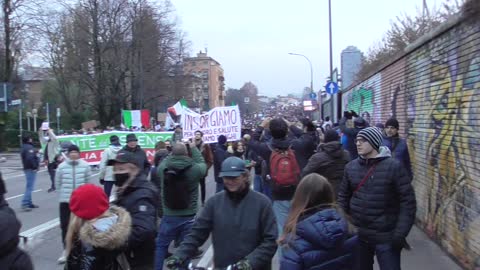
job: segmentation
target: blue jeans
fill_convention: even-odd
[[[290,201],[284,201],[274,200],[273,203],[273,209],[277,224],[278,232],[280,237],[283,233],[283,228],[286,222],[289,213],[290,207]]]
[[[374,256],[376,255],[380,270],[401,270],[400,261],[401,253],[401,249],[397,249],[393,247],[390,243],[380,244],[370,244],[360,240],[355,252],[355,270],[373,270]]]
[[[158,235],[156,240],[155,263],[155,270],[162,270],[165,258],[167,254],[170,243],[175,240],[180,244],[183,240],[186,235],[190,232],[194,222],[195,218],[194,216],[189,216],[185,217],[179,216],[164,216],[161,221],[159,228]]]
[[[24,171],[26,178],[26,187],[24,195],[21,203],[23,207],[28,207],[32,205],[32,194],[34,187],[36,176],[37,171],[36,170],[26,169]]]
[[[271,189],[269,185],[269,183],[265,182],[261,175],[255,175],[254,178],[254,190],[261,193],[265,195],[269,198],[272,199],[271,194]]]

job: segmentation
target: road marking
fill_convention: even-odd
[[[24,194],[19,194],[21,195],[18,195],[6,198],[7,201],[13,199],[24,196]],[[42,189],[38,189],[33,191],[31,192],[34,193],[42,191]]]
[[[213,254],[213,244],[211,244],[205,253],[202,257],[200,261],[198,262],[197,266],[206,268],[207,267],[209,266],[212,260]]]
[[[20,241],[20,247],[23,248],[27,248],[27,245],[29,245],[29,248],[33,248],[36,242],[32,241],[36,236],[37,236],[46,232],[59,226],[60,222],[58,217],[54,219],[49,221],[32,228],[28,230],[24,231],[19,234],[20,238],[24,241]],[[30,241],[30,246],[29,244]]]
[[[5,175],[3,176],[7,179],[3,179],[6,180],[8,181],[10,179],[20,177],[25,177],[25,175],[23,172],[22,174],[14,175],[13,176]],[[37,174],[42,173],[48,170],[41,170],[37,172]]]

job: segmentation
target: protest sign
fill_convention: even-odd
[[[216,143],[219,135],[225,135],[228,141],[235,141],[241,139],[241,123],[240,112],[238,106],[232,106],[228,107],[217,107],[204,114],[199,114],[192,111],[184,111],[182,118],[183,138],[188,139],[193,138],[195,131],[201,130],[204,134],[203,141],[206,143]]]
[[[120,139],[120,143],[125,146],[126,142],[126,136],[132,132],[107,132],[109,133],[104,133],[85,135],[77,135],[57,136],[58,142],[70,142],[78,146],[81,151],[81,157],[91,165],[98,165],[101,160],[101,154],[110,144],[110,136],[117,135]],[[155,144],[159,141],[164,141],[171,138],[173,132],[134,132],[138,140],[138,145],[145,151],[150,162],[152,162],[155,154]],[[45,145],[41,148],[44,149]]]

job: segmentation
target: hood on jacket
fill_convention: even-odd
[[[2,232],[0,235],[0,258],[3,257],[17,248],[19,241],[19,233],[21,226],[20,221],[16,218],[15,214],[12,209],[8,207],[8,203],[4,200],[0,204],[0,231]]]
[[[341,243],[348,238],[349,233],[348,230],[348,225],[345,219],[334,209],[326,209],[319,211],[298,223],[296,234],[310,243],[314,246],[321,247],[329,249],[339,245]]]
[[[272,143],[271,144],[272,148],[277,149],[285,150],[289,148],[291,144],[291,140],[286,138],[278,139],[274,139],[276,138],[272,139]]]
[[[110,147],[109,148],[114,155],[116,155],[122,148],[122,146],[120,145],[116,145],[112,144],[108,146]]]
[[[385,146],[381,146],[379,149],[379,154],[374,158],[369,159],[365,159],[360,156],[358,157],[360,164],[367,164],[373,162],[379,161],[384,159],[392,157],[392,156],[391,152],[389,148]]]
[[[324,152],[330,156],[336,158],[342,157],[344,154],[344,150],[341,143],[336,141],[331,141],[333,142],[323,143],[325,144],[320,144],[318,148],[318,152]]]
[[[132,220],[130,214],[123,208],[116,206],[111,206],[109,210],[109,216],[90,222],[85,222],[83,226],[80,228],[79,239],[95,247],[110,250],[118,249],[126,245],[131,231]]]
[[[192,158],[191,158],[187,156],[176,156],[172,155],[168,157],[167,158],[165,162],[166,162],[166,168],[170,169],[174,169],[181,170],[188,166],[192,165],[194,163]]]

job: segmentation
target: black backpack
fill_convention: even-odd
[[[193,166],[190,165],[181,170],[170,168],[164,168],[164,197],[165,205],[169,208],[173,210],[181,210],[186,209],[190,206],[191,196],[189,189],[189,185],[188,180],[185,176],[185,172],[189,170]]]

